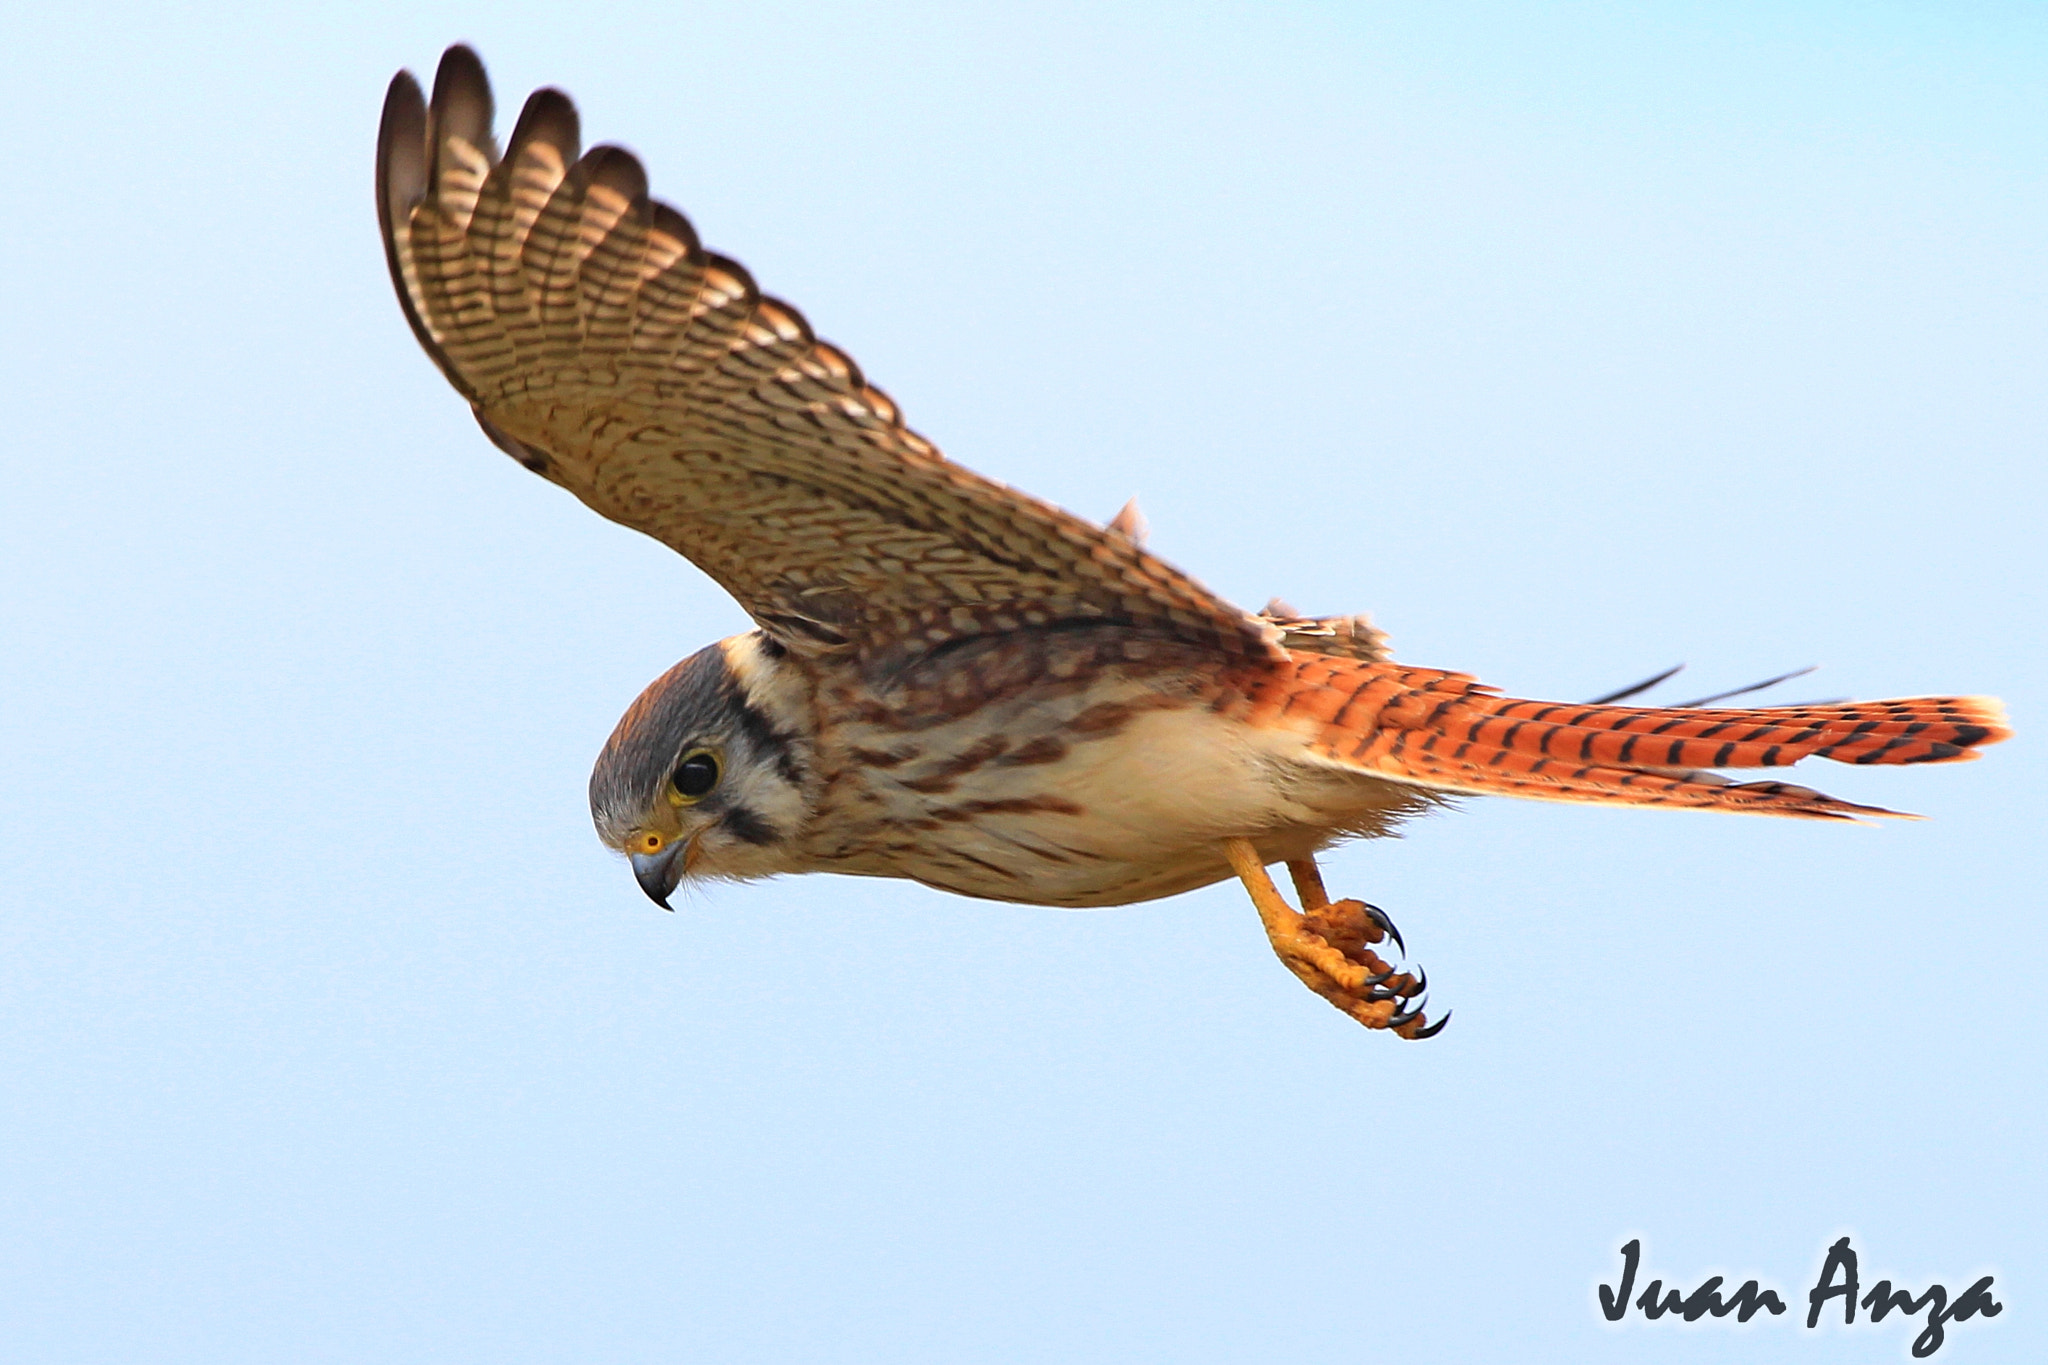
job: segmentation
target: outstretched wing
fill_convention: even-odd
[[[983,633],[1080,621],[1111,622],[1244,656],[1278,657],[1275,633],[1132,542],[945,460],[838,349],[817,340],[796,309],[760,293],[743,266],[704,250],[682,214],[650,198],[639,161],[614,146],[579,155],[578,115],[565,95],[547,88],[529,98],[501,159],[491,133],[493,99],[479,58],[461,45],[443,55],[430,105],[409,72],[395,76],[386,98],[378,148],[378,209],[392,275],[413,330],[497,444],[607,517],[653,536],[683,554],[724,586],[763,627],[792,647],[886,656]]]

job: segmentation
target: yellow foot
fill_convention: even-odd
[[[1329,901],[1312,858],[1287,863],[1305,913],[1298,913],[1283,900],[1251,841],[1235,837],[1224,842],[1224,854],[1250,894],[1280,961],[1313,991],[1368,1028],[1387,1029],[1406,1039],[1430,1038],[1442,1029],[1449,1016],[1427,1024],[1418,999],[1427,985],[1424,974],[1396,971],[1367,946],[1392,938],[1398,948],[1402,943],[1390,922],[1375,908],[1357,900]]]

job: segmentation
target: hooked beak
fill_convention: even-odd
[[[629,857],[637,882],[645,894],[664,910],[672,910],[668,898],[678,884],[684,871],[686,842],[678,841],[653,854],[632,853]]]

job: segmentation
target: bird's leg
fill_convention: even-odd
[[[1396,971],[1368,947],[1390,937],[1401,943],[1390,922],[1375,908],[1357,900],[1330,901],[1312,857],[1287,863],[1305,913],[1297,913],[1279,894],[1252,842],[1237,837],[1224,842],[1224,854],[1250,895],[1279,959],[1313,991],[1368,1028],[1388,1028],[1404,1038],[1432,1037],[1443,1024],[1427,1025],[1421,1010],[1406,1008],[1407,1002],[1422,991],[1426,981],[1419,975]]]

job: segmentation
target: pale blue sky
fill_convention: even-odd
[[[421,5],[307,9],[24,7],[0,18],[8,108],[0,555],[0,1356],[29,1362],[1712,1360],[1903,1360],[1914,1327],[1602,1325],[1592,1291],[1632,1234],[1667,1279],[1757,1275],[1802,1308],[1827,1242],[1853,1232],[1870,1280],[1999,1280],[2005,1316],[1954,1329],[1938,1361],[2036,1361],[2048,1348],[2042,771],[2048,11],[2023,5],[636,6]],[[745,618],[692,568],[523,473],[487,445],[404,327],[385,278],[368,187],[383,85],[459,38],[479,46],[509,113],[542,82],[578,98],[587,138],[634,146],[661,194],[850,352],[955,459],[1098,518],[1138,494],[1160,551],[1231,598],[1373,614],[1408,661],[1470,670],[1521,695],[1581,698],[1685,659],[1696,692],[1820,662],[1801,696],[1984,690],[2011,702],[2021,736],[1974,766],[1808,774],[1823,789],[1933,816],[1876,830],[1484,800],[1329,860],[1332,886],[1390,909],[1455,1022],[1428,1046],[1364,1034],[1287,977],[1234,888],[1091,915],[987,905],[898,884],[817,878],[707,891],[658,914],[589,831],[583,780],[616,715],[650,677]]]

